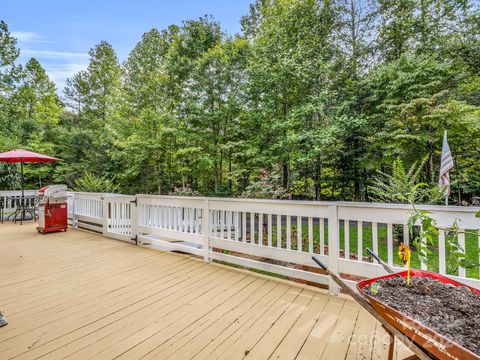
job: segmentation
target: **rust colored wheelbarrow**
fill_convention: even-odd
[[[313,256],[312,259],[348,294],[380,322],[390,336],[390,342],[388,359],[393,360],[394,348],[394,339],[396,337],[406,345],[415,355],[404,360],[422,359],[457,360],[480,360],[479,356],[428,327],[370,296],[364,291],[364,287],[381,279],[398,276],[403,277],[407,277],[407,271],[396,273],[375,254],[367,248],[367,252],[377,260],[389,274],[384,276],[361,281],[357,285],[357,292],[352,288],[339,276],[329,271],[327,267],[317,257]],[[411,276],[430,277],[442,282],[450,284],[454,286],[465,286],[475,293],[480,294],[479,290],[473,288],[460,283],[449,278],[432,272],[416,270],[411,270]]]

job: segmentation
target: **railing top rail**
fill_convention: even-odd
[[[6,195],[17,194],[21,194],[22,190],[0,190],[0,195]],[[29,194],[33,193],[37,193],[38,191],[39,190],[27,189],[29,190],[24,190],[24,193],[29,193]]]
[[[148,198],[164,199],[189,200],[205,200],[223,202],[229,202],[233,201],[238,202],[261,203],[275,203],[280,204],[303,205],[317,205],[326,206],[330,205],[335,204],[335,202],[321,201],[299,200],[290,200],[268,199],[239,198],[230,197],[206,197],[184,196],[158,195],[146,194],[138,194],[137,197]]]
[[[392,203],[379,203],[357,202],[335,202],[338,206],[347,207],[354,207],[388,209],[408,210],[412,210],[412,205],[408,204]],[[448,205],[450,206],[440,205],[415,205],[416,208],[420,210],[436,211],[459,212],[476,212],[480,211],[480,207],[472,206],[456,206]]]
[[[259,203],[299,205],[327,206],[334,205],[342,207],[370,208],[383,209],[412,210],[412,206],[409,204],[393,203],[380,203],[358,202],[334,201],[292,200],[266,199],[237,198],[207,197],[173,196],[166,195],[138,194],[136,197],[162,199],[189,200],[207,200],[221,202],[238,202]],[[435,211],[458,212],[476,213],[476,212],[480,211],[480,207],[470,206],[462,206],[426,205],[416,205],[416,208],[422,210]]]

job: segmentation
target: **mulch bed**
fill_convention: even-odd
[[[382,279],[376,282],[377,288],[372,291],[371,285],[365,286],[365,291],[373,297],[432,329],[480,356],[480,295],[475,294],[465,287],[457,287],[426,277],[411,277],[410,287],[406,287],[405,278],[394,278]]]

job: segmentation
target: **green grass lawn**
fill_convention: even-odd
[[[479,279],[479,268],[478,264],[479,260],[479,236],[477,230],[473,230],[466,234],[465,243],[466,257],[477,265],[466,270],[467,277]],[[378,252],[380,257],[387,262],[387,224],[378,224]],[[428,246],[433,253],[428,255],[427,266],[428,270],[438,272],[439,267],[438,250],[438,238],[432,246]],[[367,257],[366,248],[373,249],[372,240],[372,227],[370,223],[364,223],[363,228],[363,232],[362,255]],[[349,247],[350,255],[357,255],[358,248],[357,227],[356,223],[351,222],[349,228]],[[393,264],[402,265],[397,254],[398,247],[403,238],[402,227],[394,227]],[[308,225],[302,224],[302,251],[308,251]],[[319,253],[320,235],[319,226],[315,225],[313,235],[314,252]],[[296,225],[292,224],[291,237],[291,248],[297,251],[297,230]],[[420,270],[420,261],[416,249],[412,246],[412,267]],[[340,235],[340,251],[344,250],[345,244],[344,227],[342,222],[339,227]],[[277,247],[277,229],[275,225],[272,228],[272,245]],[[286,226],[282,226],[282,247],[286,249]],[[328,229],[325,225],[325,239],[324,244],[328,247]],[[263,233],[263,243],[267,245],[267,232]],[[255,242],[258,242],[258,228],[255,235]],[[458,270],[454,273],[448,273],[452,275],[458,275]]]

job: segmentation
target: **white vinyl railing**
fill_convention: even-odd
[[[18,198],[20,198],[22,194],[22,190],[13,190],[11,191],[8,190],[4,191],[0,191],[0,204],[2,204],[3,208],[3,209],[6,213],[10,213],[15,211],[16,210],[16,206],[18,202]],[[24,195],[27,196],[32,196],[37,195],[38,191],[36,190],[24,190]]]
[[[317,269],[310,256],[317,255],[327,264],[332,271],[352,277],[371,277],[385,274],[383,268],[371,261],[364,250],[369,247],[394,269],[401,270],[396,254],[399,241],[410,243],[407,223],[412,211],[410,205],[336,202],[322,202],[186,197],[144,195],[130,196],[110,194],[72,193],[69,199],[69,215],[72,225],[100,232],[109,237],[163,250],[184,252],[203,257],[206,261],[215,260],[322,284],[328,285],[333,293],[339,290],[327,276],[310,270]],[[460,245],[478,258],[480,245],[480,219],[474,217],[479,208],[447,206],[423,206],[419,209],[428,209],[440,228],[448,228],[455,222],[468,233],[468,237],[461,233],[458,240]],[[453,274],[447,274],[448,257],[445,230],[441,230],[427,263],[418,263],[419,267],[451,276],[480,289],[479,267],[468,271],[461,267]]]

